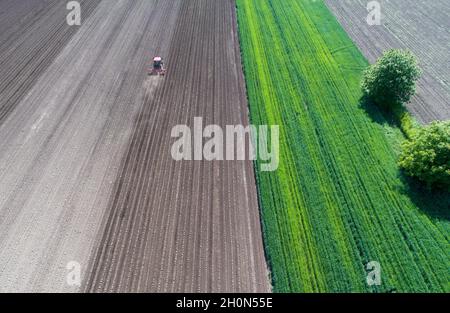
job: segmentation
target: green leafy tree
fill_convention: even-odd
[[[364,72],[361,87],[364,94],[367,97],[378,105],[387,108],[408,102],[414,94],[416,89],[416,83],[420,76],[421,72],[416,58],[410,51],[398,50],[393,49],[388,51],[374,64],[368,67]]]
[[[402,151],[399,162],[400,167],[410,176],[415,177],[422,181],[426,182],[429,187],[433,186],[450,187],[450,121],[445,122],[433,122],[430,126],[419,128],[414,134],[410,140],[405,141],[402,147]]]

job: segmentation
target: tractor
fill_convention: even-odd
[[[149,75],[153,75],[164,76],[166,72],[166,70],[164,66],[164,63],[162,58],[157,56],[158,57],[154,57],[153,60],[151,68],[149,70]]]

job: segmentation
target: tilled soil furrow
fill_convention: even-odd
[[[108,202],[114,191],[114,181],[120,173],[120,164],[129,144],[136,116],[145,104],[144,97],[148,98],[158,91],[159,81],[147,80],[147,67],[153,54],[166,54],[179,5],[179,1],[158,1],[141,0],[116,2],[101,1],[94,11],[96,1],[87,1],[93,11],[89,17],[84,10],[82,24],[71,38],[60,42],[61,50],[45,70],[36,68],[33,64],[28,64],[26,70],[36,71],[39,76],[0,124],[0,229],[0,291],[79,291],[78,285],[69,285],[66,280],[69,261],[80,264],[82,279],[89,277],[88,262],[91,253],[97,249],[96,233],[104,229],[105,217],[109,215]],[[54,8],[37,23],[65,24],[65,15],[52,16],[57,12]],[[41,27],[37,37],[45,38],[48,31],[55,31],[52,27]],[[29,57],[26,51],[19,51],[17,62]]]
[[[263,250],[252,161],[174,161],[171,156],[171,147],[174,141],[171,137],[172,126],[183,124],[193,127],[194,116],[202,117],[204,125],[213,123],[224,127],[228,124],[248,124],[248,114],[241,69],[237,39],[234,1],[215,1],[193,0],[179,2],[179,13],[170,46],[165,56],[168,69],[166,78],[157,78],[160,84],[152,95],[146,98],[136,119],[128,150],[123,159],[109,204],[110,210],[105,219],[103,234],[90,267],[90,275],[85,286],[86,291],[131,291],[140,292],[209,291],[266,292],[270,290]]]
[[[129,0],[123,1],[81,0],[82,26],[68,27],[66,3],[58,0],[0,0],[0,146],[0,291],[181,292],[241,292],[270,291],[263,248],[252,161],[174,161],[171,155],[173,126],[181,124],[193,128],[194,117],[202,117],[203,125],[216,124],[222,127],[238,124],[248,125],[248,112],[236,29],[235,2],[231,0]],[[164,78],[146,75],[152,58],[157,55],[164,57],[168,72]],[[68,283],[73,264],[81,266],[81,285]]]
[[[11,11],[5,9],[6,18],[2,18],[0,40],[0,75],[1,79],[0,84],[0,124],[13,110],[43,73],[50,65],[77,31],[79,27],[71,27],[67,25],[65,16],[68,12],[65,7],[66,2],[56,1],[31,1],[14,1]],[[101,0],[83,0],[79,2],[83,9],[83,18],[88,19]],[[17,20],[8,23],[8,16]]]

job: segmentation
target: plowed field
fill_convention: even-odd
[[[177,124],[191,124],[194,116],[203,116],[204,124],[248,124],[247,107],[236,34],[234,2],[197,0],[81,1],[82,25],[69,27],[66,23],[65,1],[21,1],[1,0],[0,78],[0,291],[270,291],[263,249],[252,162],[174,162],[171,157],[171,128]],[[147,69],[154,55],[162,55],[166,60],[169,74],[164,78],[147,76]],[[72,260],[81,265],[81,286],[68,286],[66,279],[69,270],[65,267]]]

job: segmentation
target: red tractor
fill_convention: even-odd
[[[166,72],[166,70],[164,67],[164,63],[162,58],[157,56],[158,57],[154,57],[153,60],[151,68],[149,70],[149,75],[153,75],[164,76]]]

